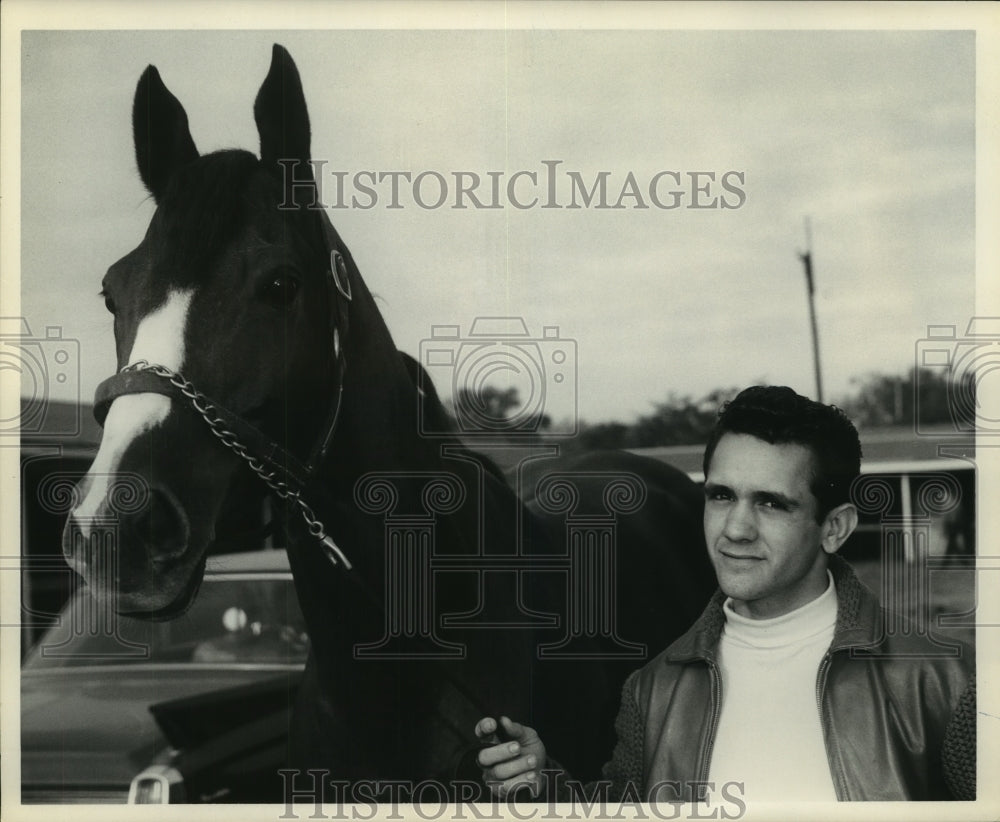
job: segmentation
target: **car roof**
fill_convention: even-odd
[[[919,437],[906,429],[863,431],[860,436],[864,456],[861,461],[862,474],[883,473],[898,473],[911,474],[921,472],[975,471],[975,450],[971,443],[944,445],[929,437]],[[683,471],[697,482],[703,481],[702,464],[705,444],[647,447],[627,449],[633,453],[662,461]]]
[[[291,573],[286,551],[278,549],[266,549],[264,550],[250,551],[209,556],[206,562],[206,574],[215,575],[238,573]]]
[[[969,460],[957,458],[944,457],[934,460],[861,460],[861,475],[878,474],[911,474],[965,471],[974,472],[976,467],[975,463]],[[701,469],[686,472],[692,480],[699,483],[704,481],[704,475]]]

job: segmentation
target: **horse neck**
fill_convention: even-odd
[[[373,471],[412,470],[426,462],[418,430],[417,408],[418,394],[403,365],[389,330],[363,281],[358,277],[354,280],[350,319],[350,329],[344,344],[345,369],[341,415],[335,436],[333,457],[326,467],[340,483],[356,481],[357,477]]]
[[[448,551],[476,552],[484,518],[489,519],[491,528],[510,527],[510,533],[495,533],[494,540],[514,543],[514,523],[524,521],[524,508],[497,468],[489,461],[467,451],[458,437],[424,436],[420,430],[419,402],[432,403],[435,416],[446,417],[433,391],[421,397],[412,374],[407,368],[372,297],[360,277],[355,278],[349,332],[345,345],[346,366],[341,416],[324,472],[325,487],[337,501],[338,515],[356,520],[344,530],[357,536],[356,525],[363,531],[372,518],[359,515],[353,500],[358,481],[370,474],[398,476],[401,488],[417,494],[416,485],[405,482],[406,476],[444,474],[459,482],[469,500],[440,533]]]
[[[395,563],[401,544],[408,553],[406,567],[412,569],[413,545],[426,547],[428,522],[433,542],[422,561],[443,554],[474,554],[501,545],[513,551],[521,503],[498,472],[477,461],[443,455],[441,446],[461,447],[460,441],[421,437],[418,389],[368,291],[358,277],[353,284],[350,325],[344,348],[346,365],[341,416],[323,474],[325,496],[324,517],[332,537],[353,565],[352,570],[331,566],[313,541],[303,535],[290,543],[289,552],[299,598],[312,640],[312,660],[326,724],[320,736],[334,741],[321,762],[346,774],[377,774],[416,779],[435,774],[460,746],[468,743],[468,727],[493,704],[509,704],[518,717],[527,715],[530,699],[510,696],[528,688],[516,665],[493,669],[498,647],[517,642],[516,650],[500,650],[501,658],[530,660],[533,647],[524,633],[497,641],[480,633],[468,642],[468,665],[457,668],[446,662],[417,655],[381,659],[359,658],[358,645],[371,649],[391,634],[390,611],[405,601],[420,614],[429,606],[433,622],[442,614],[467,611],[477,603],[464,592],[455,590],[456,579],[420,589],[428,599],[416,607],[392,585],[412,578]],[[413,541],[408,538],[409,514],[425,503],[420,483],[443,475],[463,486],[464,503],[441,516],[417,515]],[[378,474],[401,495],[393,512],[364,510],[357,489],[371,474]],[[439,717],[468,716],[459,723]],[[430,761],[429,750],[437,750],[438,761]],[[346,746],[341,740],[369,740]],[[422,635],[407,639],[421,645]],[[433,395],[435,410],[444,412]],[[388,747],[381,740],[397,740]]]

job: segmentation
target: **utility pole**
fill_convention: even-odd
[[[811,325],[816,386],[816,398],[818,402],[823,403],[823,395],[817,321],[814,302],[814,284],[811,249],[811,230],[810,219],[805,217],[806,249],[805,253],[798,253],[804,266],[807,288],[807,293]]]

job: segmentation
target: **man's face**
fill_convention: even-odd
[[[818,503],[809,486],[814,459],[809,448],[796,444],[771,444],[747,434],[727,433],[722,436],[711,459],[705,485],[704,528],[708,550],[722,591],[733,599],[736,613],[753,618],[776,617],[802,606],[821,594],[827,588],[827,557],[822,545],[823,526],[816,521]]]

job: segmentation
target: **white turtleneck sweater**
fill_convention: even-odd
[[[736,614],[729,599],[723,604],[726,621],[720,642],[718,656],[722,679],[722,708],[711,759],[709,779],[718,787],[728,782],[744,782],[743,797],[750,803],[765,801],[837,801],[824,743],[816,691],[818,667],[833,638],[837,612],[836,590],[828,571],[828,588],[818,598],[787,614],[772,619],[752,619]]]

